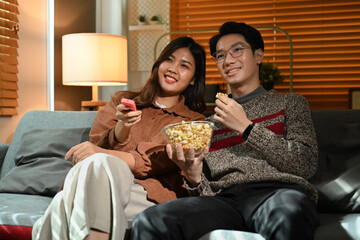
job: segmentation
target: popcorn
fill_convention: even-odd
[[[169,125],[162,129],[163,134],[164,132],[165,140],[174,147],[181,143],[185,154],[189,151],[190,145],[195,149],[195,155],[199,155],[205,148],[205,147],[210,145],[211,138],[213,129],[213,123],[206,121],[196,121],[188,122],[182,121],[181,123]]]
[[[221,96],[229,96],[225,93],[218,92],[216,95],[216,98],[219,98]]]

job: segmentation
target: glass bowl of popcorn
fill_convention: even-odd
[[[191,145],[195,149],[195,157],[198,157],[207,146],[210,147],[211,139],[213,131],[214,123],[207,121],[189,121],[187,122],[183,121],[180,123],[172,124],[166,126],[161,130],[164,136],[166,143],[170,144],[174,149],[178,144],[182,145],[184,153],[187,154]]]

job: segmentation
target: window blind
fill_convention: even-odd
[[[301,94],[308,99],[311,109],[348,109],[350,105],[349,91],[360,87],[360,1],[356,0],[256,0],[249,1],[227,0],[220,1],[216,0],[171,0],[170,21],[170,31],[180,31],[208,29],[218,29],[225,21],[245,22],[255,27],[274,26],[285,30],[291,36],[293,47],[293,92]],[[265,41],[265,61],[274,63],[278,66],[285,81],[275,86],[276,90],[281,93],[288,92],[290,84],[289,41],[283,33],[269,29],[259,29]],[[216,33],[199,33],[189,34],[204,47],[207,55],[207,84],[219,84],[223,87],[227,86],[217,72],[216,66],[210,57],[208,39]]]
[[[17,115],[17,109],[16,109],[18,105],[17,101],[18,95],[17,93],[18,87],[17,83],[18,81],[17,75],[18,71],[18,59],[17,61],[18,53],[18,33],[18,15],[19,13],[18,8],[18,4],[17,0],[0,0],[0,62],[1,66],[0,83],[0,116],[6,116]]]

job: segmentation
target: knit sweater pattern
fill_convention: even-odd
[[[227,128],[220,123],[214,120],[213,115],[206,119],[215,124],[212,140],[209,152],[206,156],[204,162],[204,169],[201,182],[198,187],[188,189],[192,195],[213,196],[225,189],[237,184],[273,182],[277,183],[294,184],[302,186],[309,197],[316,203],[318,198],[317,189],[308,180],[316,173],[318,158],[318,152],[316,136],[307,100],[303,96],[294,93],[284,94],[278,94],[274,89],[259,95],[241,104],[247,116],[255,125],[246,142],[239,133]]]

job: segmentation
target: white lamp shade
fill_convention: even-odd
[[[119,85],[126,85],[128,76],[128,65],[127,40],[125,37],[118,35],[95,33],[77,33],[62,36],[62,55],[63,85],[92,86],[96,85],[100,86]]]

